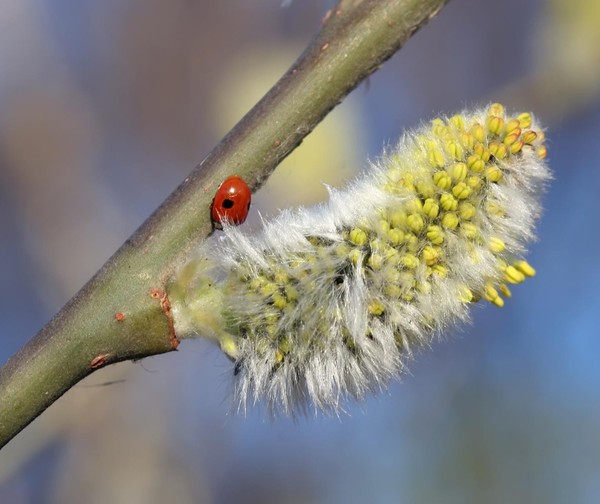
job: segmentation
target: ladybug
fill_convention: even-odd
[[[237,176],[230,176],[224,180],[217,190],[211,205],[211,218],[215,227],[221,229],[223,222],[233,225],[240,225],[245,221],[249,212],[251,201],[251,190],[241,177]]]

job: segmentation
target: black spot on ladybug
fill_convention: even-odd
[[[222,208],[228,209],[233,207],[234,206],[234,202],[230,199],[224,199],[222,203]]]

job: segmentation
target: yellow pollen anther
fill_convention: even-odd
[[[508,146],[512,145],[513,143],[517,141],[521,133],[521,132],[520,128],[516,128],[514,131],[509,134],[504,138],[503,143]]]
[[[453,116],[449,119],[450,123],[460,130],[464,130],[465,128],[465,120],[463,116],[458,114]]]
[[[492,115],[493,116],[488,117],[486,124],[489,132],[493,135],[499,136],[503,133],[504,127],[504,120],[500,117]]]
[[[368,309],[369,313],[375,316],[379,316],[383,314],[384,312],[384,307],[379,301],[375,300],[372,300],[368,305]]]
[[[469,239],[473,239],[477,238],[479,234],[479,230],[477,226],[469,222],[462,222],[460,226],[460,232],[462,236]]]
[[[520,121],[517,119],[512,119],[507,123],[506,127],[506,131],[508,134],[511,133],[520,127]]]
[[[448,154],[455,159],[459,160],[460,158],[461,160],[464,155],[464,151],[462,147],[459,143],[455,142],[448,142],[445,146]]]
[[[347,243],[341,243],[335,247],[336,256],[343,257],[347,256],[351,249],[350,248]],[[292,264],[291,266],[293,267],[297,267],[296,265]]]
[[[352,249],[354,250],[351,250],[348,256],[350,260],[354,265],[358,265],[362,261],[363,255],[361,251],[357,249]]]
[[[441,135],[446,130],[446,126],[444,122],[441,118],[436,118],[431,121],[432,131],[437,135]]]
[[[453,211],[457,209],[458,203],[454,196],[452,194],[446,193],[441,195],[440,200],[440,205],[444,210],[449,211]]]
[[[382,266],[384,262],[384,259],[382,255],[374,253],[372,253],[369,258],[367,262],[367,263],[372,269],[377,271],[377,270],[381,269]]]
[[[450,174],[453,180],[457,181],[461,181],[465,180],[468,173],[468,168],[465,163],[461,162],[462,163],[457,163],[450,168]]]
[[[419,261],[417,257],[412,254],[403,254],[401,257],[401,261],[404,266],[409,269],[414,269],[418,267],[419,263]]]
[[[443,243],[444,239],[444,234],[442,230],[439,226],[433,225],[427,228],[427,238],[435,245],[439,245]]]
[[[441,221],[443,226],[450,229],[454,229],[458,226],[459,222],[459,220],[458,216],[454,213],[448,212],[450,213],[445,213]]]
[[[503,175],[502,171],[499,167],[495,165],[490,165],[486,170],[486,178],[491,182],[498,182],[502,179]]]
[[[452,181],[450,175],[446,171],[442,170],[435,173],[433,177],[433,180],[436,186],[443,190],[447,190],[451,187]]]
[[[521,151],[524,145],[524,141],[520,140],[511,145],[509,148],[509,152],[512,154],[516,154]]]
[[[483,172],[484,168],[485,168],[485,163],[483,160],[479,159],[475,159],[469,167],[474,172],[479,173]]]
[[[401,243],[404,239],[404,232],[398,228],[394,228],[389,231],[387,235],[388,239],[393,245],[397,245]]]
[[[505,211],[503,207],[496,201],[488,201],[486,205],[486,210],[489,214],[501,217],[505,216]]]
[[[471,193],[471,189],[468,185],[463,182],[460,182],[454,186],[452,190],[453,195],[459,200],[463,200],[469,197]]]
[[[475,216],[476,212],[476,208],[471,203],[467,202],[461,202],[458,208],[459,216],[461,219],[468,220],[472,219]]]
[[[491,104],[488,111],[490,115],[500,116],[504,116],[505,112],[505,107],[501,104],[496,102]]]
[[[446,278],[448,273],[448,272],[447,268],[443,265],[441,264],[437,264],[432,267],[432,273],[440,277],[441,278]]]
[[[275,360],[276,364],[279,364],[283,362],[285,356],[283,352],[281,350],[277,349],[275,353]]]
[[[525,275],[514,267],[515,266],[510,265],[505,268],[504,273],[504,278],[508,283],[517,284],[523,282],[525,279]]]
[[[526,261],[524,260],[520,260],[522,261],[517,261],[514,265],[518,270],[526,276],[531,277],[535,276],[536,272],[534,268]]]
[[[266,296],[264,297],[269,296],[273,294],[278,290],[278,286],[274,283],[270,282],[265,282],[265,284],[260,287],[259,292],[261,295]]]
[[[404,240],[409,251],[413,252],[417,250],[420,242],[418,237],[414,234],[409,232],[405,234],[405,240]]]
[[[366,232],[363,230],[359,228],[355,228],[350,231],[350,233],[349,237],[351,242],[355,244],[360,246],[364,245],[368,242],[368,238]]]
[[[504,303],[502,299],[492,284],[489,283],[485,285],[483,294],[485,299],[494,304],[500,307],[502,307]]]
[[[440,257],[440,251],[432,246],[428,245],[423,249],[422,256],[424,260],[428,266],[432,266],[438,262]]]
[[[400,287],[394,284],[388,284],[384,287],[384,291],[385,295],[391,298],[399,298],[402,293],[402,291]]]
[[[497,142],[491,142],[489,146],[490,153],[496,158],[499,159],[503,159],[506,157],[507,153],[507,146],[501,143]]]
[[[479,144],[474,147],[473,151],[481,160],[485,162],[489,161],[491,154],[489,148],[486,148],[483,144]]]
[[[491,237],[489,241],[489,249],[493,252],[497,254],[498,254],[502,253],[505,249],[506,247],[505,242],[501,239],[497,237]]]
[[[543,147],[539,147],[536,151],[537,154],[540,159],[545,159],[547,156],[547,151],[546,147],[542,146]]]
[[[468,303],[472,301],[473,299],[473,294],[471,290],[467,287],[463,286],[459,288],[458,293],[458,297],[460,301],[464,303]]]
[[[486,133],[484,128],[481,124],[477,123],[475,123],[471,128],[470,132],[478,142],[484,142],[486,138]]]
[[[425,294],[429,294],[427,293],[431,292],[432,286],[430,282],[425,281],[417,284],[416,287],[419,292]]]
[[[280,292],[276,292],[272,295],[272,299],[273,305],[274,307],[281,310],[282,309],[287,305],[287,301],[285,297]]]
[[[297,289],[293,286],[288,284],[284,289],[285,290],[285,294],[288,300],[288,301],[292,302],[297,300],[299,295]]]
[[[535,139],[537,138],[537,133],[534,131],[530,130],[523,132],[522,139],[525,144],[532,144]]]
[[[428,150],[428,160],[431,166],[439,168],[443,167],[445,163],[443,153],[436,148],[432,148]]]
[[[419,214],[415,213],[408,215],[407,222],[409,228],[415,232],[419,232],[423,227],[424,225],[424,221],[423,217]]]
[[[406,205],[406,211],[410,213],[417,213],[422,212],[423,208],[423,204],[421,200],[417,197],[409,201]]]
[[[472,134],[468,133],[461,133],[460,136],[460,141],[464,148],[468,150],[472,149],[475,143],[475,138]]]
[[[499,288],[501,292],[506,298],[510,298],[512,295],[512,294],[509,288],[506,284],[503,283],[499,285]]]
[[[376,232],[380,235],[385,236],[388,232],[390,229],[390,224],[388,220],[382,219],[377,222],[376,227]]]
[[[394,211],[390,216],[390,220],[393,227],[398,228],[404,227],[406,224],[407,214],[404,212],[398,211]]]
[[[439,212],[439,206],[435,200],[431,198],[427,198],[429,199],[426,199],[423,205],[423,211],[426,216],[433,219],[434,218],[438,216]]]
[[[518,116],[518,121],[519,119],[522,128],[527,128],[531,127],[532,123],[532,118],[530,114],[528,113],[523,113]]]
[[[236,343],[235,339],[229,336],[225,336],[220,338],[219,343],[221,349],[229,358],[236,359],[239,354],[239,349]]]
[[[249,287],[253,290],[258,291],[266,282],[262,276],[255,276],[255,277],[251,279],[249,283]]]
[[[430,178],[422,179],[416,182],[416,188],[419,194],[421,194],[423,198],[429,198],[433,197],[436,191],[436,187],[432,182]]]

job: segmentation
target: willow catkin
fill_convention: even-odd
[[[178,280],[186,294],[174,311],[177,326],[213,337],[235,363],[235,397],[241,409],[264,399],[271,409],[292,413],[310,407],[331,411],[339,410],[347,396],[360,399],[367,393],[379,391],[403,370],[414,350],[427,346],[449,326],[468,319],[469,305],[482,299],[500,307],[511,294],[508,285],[520,283],[535,271],[523,258],[526,244],[534,238],[534,225],[540,214],[540,195],[550,175],[545,160],[544,134],[531,114],[508,115],[499,103],[486,108],[436,120],[404,135],[396,147],[386,152],[360,179],[341,191],[332,189],[327,204],[283,212],[258,234],[247,234],[239,228],[226,226],[223,238],[196,263],[210,259],[211,270],[196,268],[213,293],[207,298],[191,263]],[[195,317],[193,309],[206,312]]]

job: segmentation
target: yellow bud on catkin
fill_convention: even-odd
[[[513,119],[508,122],[506,126],[506,130],[507,134],[509,134],[520,128],[520,121],[517,119]]]
[[[415,232],[419,232],[423,227],[424,226],[424,222],[423,217],[419,214],[414,213],[408,216],[407,220],[407,224],[411,230]]]
[[[535,276],[536,272],[534,268],[525,261],[523,260],[516,262],[514,265],[518,270],[526,276],[531,277]]]
[[[505,107],[501,104],[496,102],[491,104],[488,110],[489,114],[497,116],[502,117],[505,115]]]
[[[443,215],[442,220],[442,225],[447,228],[451,229],[455,229],[458,226],[459,220],[456,214],[454,213],[448,212]]]
[[[431,266],[437,263],[440,257],[440,253],[439,250],[429,245],[428,245],[423,249],[422,256],[427,266]]]
[[[518,119],[522,128],[530,128],[532,124],[532,118],[531,114],[527,113],[523,113],[519,115],[518,115],[517,119]]]
[[[495,165],[491,165],[486,168],[486,178],[491,182],[499,182],[502,178],[502,170]]]
[[[522,134],[522,139],[525,144],[531,144],[536,140],[537,136],[536,132],[530,130],[526,131]]]
[[[470,220],[475,216],[477,211],[474,205],[468,202],[462,202],[459,204],[458,211],[459,217],[464,220]]]
[[[433,181],[440,189],[445,190],[450,189],[452,182],[451,178],[446,171],[442,170],[434,174]]]
[[[450,194],[446,193],[447,194],[443,194],[440,198],[440,205],[444,210],[449,211],[455,211],[458,205],[458,202],[454,196]]]
[[[506,248],[505,244],[503,240],[497,237],[492,237],[489,241],[489,247],[491,251],[497,254],[498,254],[502,253],[505,249]]]
[[[465,118],[461,115],[453,115],[448,121],[458,129],[462,131],[465,129]]]
[[[426,216],[432,219],[436,218],[438,216],[439,212],[439,206],[435,200],[431,198],[427,198],[429,199],[426,199],[423,205],[423,211]]]
[[[464,181],[468,173],[468,169],[466,164],[463,162],[454,164],[450,170],[450,174],[453,180],[458,181]]]
[[[427,238],[435,245],[441,245],[444,241],[444,234],[440,226],[433,225],[428,227],[427,232]]]
[[[483,143],[486,139],[486,134],[485,129],[481,124],[477,123],[472,126],[470,132],[474,137],[476,141]]]
[[[455,185],[452,189],[452,193],[457,199],[462,200],[468,198],[471,193],[471,189],[468,185],[463,182],[459,182],[459,183]]]
[[[384,313],[385,309],[382,303],[376,300],[372,301],[368,304],[368,309],[369,313],[373,315],[378,316],[382,315]]]
[[[503,133],[504,129],[504,121],[501,117],[495,116],[490,116],[487,121],[487,127],[489,132],[493,135],[499,136]]]
[[[364,245],[367,243],[368,239],[366,234],[362,229],[356,228],[351,230],[349,237],[351,242],[357,245]]]
[[[404,266],[409,269],[413,269],[417,267],[419,265],[419,261],[417,257],[411,254],[405,254],[401,256],[401,261]]]
[[[512,295],[512,294],[509,288],[506,284],[502,283],[499,287],[501,292],[506,298],[510,298]]]
[[[389,231],[387,235],[389,240],[393,245],[397,245],[404,241],[405,235],[403,231],[397,228],[394,228]]]
[[[507,266],[504,272],[504,278],[508,283],[517,284],[523,282],[525,279],[525,275],[521,272],[517,270],[514,266]]]

